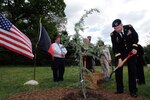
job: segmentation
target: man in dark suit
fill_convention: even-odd
[[[87,64],[91,67],[91,71],[94,72],[95,72],[95,67],[94,69],[95,62],[93,56],[87,56]],[[87,39],[89,39],[89,48],[91,48],[91,49],[95,46],[93,45],[95,44],[91,43],[91,39],[92,37],[91,36],[87,36]],[[92,52],[91,51],[91,53],[92,53]]]
[[[137,56],[137,61],[136,65],[137,67],[137,83],[140,85],[145,84],[145,79],[144,72],[144,68],[145,62],[143,56],[144,52],[143,47],[139,44],[138,43]]]
[[[137,97],[137,93],[136,80],[136,58],[137,50],[138,44],[137,46],[138,40],[138,35],[134,28],[133,29],[132,25],[123,25],[120,19],[117,19],[113,21],[112,26],[114,29],[114,30],[111,34],[111,38],[113,50],[114,54],[115,54],[116,64],[116,65],[120,67],[117,69],[115,73],[116,82],[117,92],[115,93],[119,94],[124,92],[123,79],[123,66],[122,62],[125,57],[126,57],[131,51],[134,55],[127,60],[128,71],[129,81],[129,89],[131,97]]]

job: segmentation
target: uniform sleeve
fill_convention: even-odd
[[[129,25],[130,28],[132,33],[133,38],[132,39],[132,49],[136,49],[137,51],[138,47],[138,44],[137,44],[139,40],[138,37],[138,35],[134,28],[133,29],[132,25]]]
[[[118,45],[116,36],[114,36],[111,32],[111,38],[112,44],[113,52],[115,55],[116,60],[117,59],[121,58],[121,54],[119,50],[119,45]]]

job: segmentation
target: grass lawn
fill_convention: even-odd
[[[4,100],[9,96],[14,95],[18,93],[35,90],[52,88],[61,87],[76,87],[80,84],[78,83],[79,79],[79,68],[77,67],[66,67],[64,79],[65,79],[65,81],[56,83],[52,81],[52,72],[50,68],[51,67],[37,67],[36,70],[36,79],[39,83],[39,85],[35,86],[24,86],[23,84],[27,81],[33,79],[33,67],[29,66],[28,67],[18,66],[1,66],[0,69],[0,100]],[[148,69],[149,71],[150,69],[146,68],[145,69],[146,85],[144,85],[138,86],[139,90],[139,95],[142,95],[147,97],[150,98],[150,78],[150,70],[148,73]],[[127,70],[128,69],[124,68],[124,79],[125,91],[128,91],[128,81]],[[115,91],[115,84],[114,80],[104,84],[104,87],[112,90]],[[100,68],[98,66],[96,70],[100,70]],[[114,76],[113,77],[114,79]]]

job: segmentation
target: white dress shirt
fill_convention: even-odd
[[[54,53],[54,57],[63,58],[64,58],[62,55],[63,52],[66,56],[67,51],[65,47],[61,44],[55,43],[54,44],[53,42],[52,47]]]

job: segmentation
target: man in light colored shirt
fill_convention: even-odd
[[[109,71],[109,65],[111,62],[111,58],[109,50],[107,46],[103,44],[105,43],[102,41],[101,42],[99,45],[100,47],[100,61],[103,73],[104,73],[104,81],[108,81],[109,80],[110,72],[109,74],[110,69]]]
[[[60,43],[60,38],[58,35],[55,39],[55,43],[52,44],[52,47],[54,55],[53,54],[54,57],[52,66],[53,74],[53,78],[54,82],[63,81],[64,80],[63,75],[64,77],[65,67],[65,56],[67,53],[67,51],[65,47],[61,44]]]

